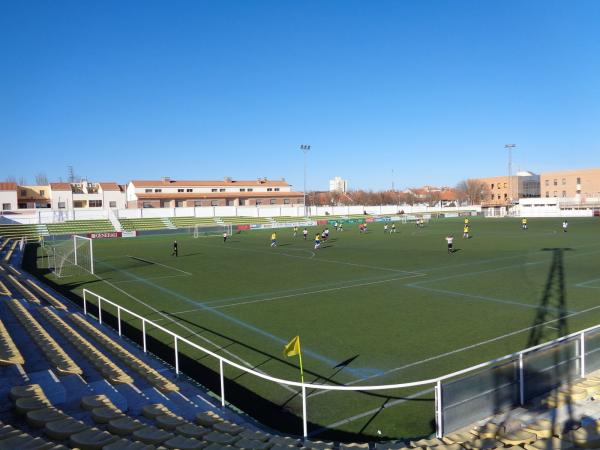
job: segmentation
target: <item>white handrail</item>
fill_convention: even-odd
[[[506,361],[514,360],[519,362],[520,374],[519,381],[521,403],[523,399],[523,393],[524,381],[522,373],[522,361],[525,354],[544,347],[550,347],[578,336],[582,368],[581,372],[584,376],[585,365],[584,336],[587,332],[600,329],[600,325],[593,326],[547,342],[529,348],[444,375],[438,377],[411,382],[380,385],[371,385],[353,386],[306,383],[278,378],[246,367],[217,354],[128,309],[121,306],[89,290],[83,288],[83,305],[84,315],[88,313],[87,302],[87,295],[89,294],[98,299],[99,317],[102,324],[101,303],[107,303],[117,308],[117,314],[120,330],[121,310],[142,321],[143,352],[147,352],[146,339],[146,323],[173,337],[175,354],[175,372],[179,374],[178,340],[219,360],[219,365],[221,388],[221,405],[225,406],[224,371],[223,363],[255,376],[278,384],[297,387],[301,388],[303,400],[303,435],[307,437],[306,394],[306,389],[345,391],[372,391],[405,388],[436,384],[435,395],[437,433],[440,438],[443,432],[442,415],[441,382],[467,373],[476,371]]]

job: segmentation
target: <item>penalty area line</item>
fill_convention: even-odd
[[[473,344],[447,352],[397,367],[378,374],[376,374],[354,380],[345,384],[347,386],[354,385],[358,383],[388,375],[408,368],[413,367],[439,359],[479,347],[507,338],[526,332],[539,327],[548,326],[559,321],[599,309],[600,305],[599,305],[568,314],[564,316],[535,325],[530,326],[492,338]],[[320,390],[307,397],[317,396],[331,391]]]
[[[354,288],[386,283],[396,281],[423,276],[426,274],[415,274],[413,275],[409,275],[368,282],[358,283],[348,285],[302,292],[293,293],[289,294],[247,301],[221,305],[219,306],[212,306],[213,309],[221,309],[243,305],[286,299],[320,293],[330,292]],[[207,308],[196,308],[192,309],[170,313],[173,315],[178,315],[200,311],[205,311]]]
[[[171,270],[179,272],[189,276],[192,276],[193,274],[189,272],[170,266],[165,264],[142,258],[130,255],[126,255],[127,257],[148,263],[161,266]]]

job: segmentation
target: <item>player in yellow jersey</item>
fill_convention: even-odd
[[[465,225],[463,229],[463,238],[468,239],[469,239],[469,235],[470,229],[469,225]]]
[[[469,218],[467,217],[465,217],[464,221],[464,225],[467,226],[469,225]]]
[[[321,244],[321,237],[319,233],[318,232],[315,236],[314,245],[314,249],[316,249],[320,248]]]
[[[271,235],[271,247],[276,247],[277,245],[277,236],[275,232],[274,231]]]
[[[523,218],[521,222],[522,224],[522,228],[523,230],[527,230],[528,228],[528,223],[527,218]]]

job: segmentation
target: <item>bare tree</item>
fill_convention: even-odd
[[[469,204],[479,204],[487,198],[489,197],[490,190],[487,184],[478,179],[468,179],[462,181],[457,184],[456,189],[459,199],[463,200],[467,200]]]
[[[25,177],[21,176],[19,179],[19,183],[17,184],[22,185],[27,185],[28,183],[27,179]]]
[[[16,183],[16,177],[12,175],[10,175],[5,178],[5,182],[10,183]]]
[[[48,183],[48,179],[45,173],[41,172],[35,175],[35,179],[36,185],[47,185]]]

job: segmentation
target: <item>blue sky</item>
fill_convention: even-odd
[[[67,175],[67,165],[74,165],[77,174],[99,181],[167,176],[182,179],[285,177],[301,191],[303,166],[299,144],[310,144],[308,188],[327,189],[328,179],[338,175],[348,179],[351,188],[383,189],[391,186],[393,169],[396,188],[425,184],[452,185],[466,177],[506,174],[505,143],[517,143],[513,167],[538,171],[600,166],[600,1],[425,1],[245,1],[0,1],[0,180],[10,175],[33,180],[35,173],[45,172],[52,181]]]

